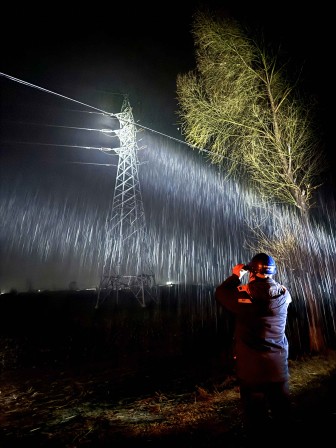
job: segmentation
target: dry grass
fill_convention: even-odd
[[[133,402],[130,408],[123,411],[123,420],[128,415],[129,421],[133,420],[133,424],[130,430],[135,436],[141,435],[145,432],[158,435],[169,433],[172,429],[177,427],[187,429],[210,421],[214,423],[216,421],[221,422],[226,418],[234,423],[240,415],[239,404],[239,392],[234,378],[227,378],[225,382],[214,386],[215,391],[209,391],[197,386],[193,394],[167,396],[157,393],[151,397]],[[307,389],[317,389],[325,379],[336,372],[336,353],[331,351],[325,354],[290,362],[291,376],[290,384],[293,396],[301,394]],[[145,426],[143,422],[143,418],[146,414],[148,418]],[[157,421],[152,421],[154,415],[161,418]],[[141,416],[142,423],[137,423],[137,416]]]
[[[31,371],[3,373],[0,378],[1,411],[0,416],[0,447],[15,447],[17,442],[34,443],[35,447],[51,445],[64,448],[105,446],[103,440],[127,440],[129,447],[132,440],[136,446],[150,440],[164,440],[168,437],[186,435],[193,437],[205,428],[208,434],[228,433],[238,427],[240,420],[239,395],[234,377],[227,377],[221,384],[213,384],[210,390],[197,385],[191,386],[191,392],[180,394],[173,391],[166,393],[158,391],[150,395],[122,399],[117,402],[108,399],[108,389],[105,390],[106,395],[101,402],[96,394],[97,386],[113,380],[113,372],[107,370],[103,372],[97,372],[96,376],[73,376],[65,372],[54,373],[52,378],[49,371],[43,374],[33,375]],[[330,351],[325,354],[290,362],[291,376],[291,386],[294,402],[301,395],[313,390],[317,395],[325,381],[331,378],[336,373],[336,352]]]

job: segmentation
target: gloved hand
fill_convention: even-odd
[[[234,274],[238,276],[240,280],[243,277],[247,271],[242,268],[246,265],[242,264],[236,264],[232,269],[232,274]]]

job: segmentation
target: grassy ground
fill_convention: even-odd
[[[202,375],[192,365],[190,370],[166,364],[148,366],[128,363],[127,367],[113,368],[107,361],[99,363],[68,367],[36,367],[9,369],[0,374],[0,448],[11,448],[31,446],[35,448],[46,447],[72,448],[79,447],[157,447],[192,448],[243,447],[251,445],[242,431],[238,389],[233,376],[224,376],[216,369],[202,369]],[[293,411],[293,425],[288,443],[294,442],[311,446],[332,439],[336,422],[336,352],[329,351],[322,355],[308,357],[290,362]],[[277,437],[275,433],[272,445],[276,445]]]
[[[0,321],[0,448],[44,448],[134,448],[152,447],[165,448],[219,448],[250,447],[252,443],[246,437],[242,428],[238,389],[230,364],[230,328],[224,317],[196,308],[197,300],[192,296],[183,302],[167,295],[159,306],[142,309],[135,304],[123,301],[118,306],[110,301],[102,309],[94,310],[95,298],[93,294],[56,292],[47,294],[17,295],[2,296]],[[331,350],[317,356],[295,356],[290,362],[293,409],[293,424],[286,436],[289,442],[302,446],[313,446],[333,438],[336,425],[336,351]],[[269,443],[274,447],[285,432],[284,428],[277,428]],[[300,342],[297,353],[305,346],[304,332],[300,331]],[[296,339],[291,332],[291,347],[296,347]]]

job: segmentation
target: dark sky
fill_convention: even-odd
[[[193,42],[191,32],[193,12],[199,6],[197,1],[173,0],[164,5],[157,1],[154,7],[146,3],[131,5],[125,2],[83,6],[75,10],[56,4],[47,8],[17,5],[9,6],[2,15],[1,42],[0,72],[7,76],[0,76],[1,168],[10,179],[10,187],[16,188],[15,180],[9,173],[16,173],[20,170],[26,174],[21,179],[31,179],[30,195],[40,174],[45,191],[38,190],[38,199],[43,194],[47,196],[46,205],[50,205],[49,185],[53,183],[52,166],[59,176],[57,163],[79,158],[71,152],[42,146],[15,143],[19,141],[52,144],[91,144],[96,139],[89,137],[83,142],[83,133],[75,132],[69,141],[69,130],[33,124],[72,125],[72,109],[81,109],[79,105],[48,92],[44,92],[9,79],[9,76],[112,113],[120,112],[121,94],[128,93],[136,122],[169,136],[181,138],[177,125],[176,76],[195,67]],[[284,3],[263,5],[255,2],[229,1],[210,0],[205,3],[215,12],[218,7],[221,14],[230,14],[251,28],[264,33],[267,40],[283,50],[297,67],[303,66],[303,80],[307,89],[318,96],[321,120],[326,134],[327,150],[331,160],[331,133],[333,116],[330,112],[333,95],[330,90],[332,72],[330,56],[333,52],[330,25],[333,14],[330,7],[304,5],[304,10],[288,8]],[[82,185],[82,171],[76,166],[71,183],[77,183],[90,195],[89,184]],[[19,184],[21,205],[16,205],[18,210],[25,209],[25,189]],[[87,116],[87,125],[93,128],[103,124]],[[19,240],[17,244],[23,254],[27,242]],[[81,155],[87,162],[92,160],[93,152]],[[22,258],[15,268],[22,271]],[[18,226],[21,220],[14,214]],[[39,207],[35,217],[38,222]]]
[[[194,50],[191,29],[194,11],[203,6],[201,1],[172,1],[152,7],[147,1],[131,6],[125,2],[111,3],[106,11],[101,5],[96,10],[92,5],[77,10],[56,6],[44,10],[38,7],[9,7],[3,18],[10,26],[1,28],[2,51],[0,61],[0,72],[65,96],[114,113],[120,111],[122,94],[128,93],[134,115],[139,124],[174,137],[181,138],[177,123],[176,76],[195,67]],[[301,85],[318,98],[318,107],[328,159],[333,160],[332,146],[333,108],[331,56],[334,52],[331,35],[331,20],[333,16],[331,8],[322,4],[293,8],[290,2],[282,2],[271,7],[268,3],[254,2],[209,0],[204,2],[211,11],[231,15],[257,33],[262,33],[275,49],[281,48],[281,54],[288,58],[295,69],[302,67]],[[19,122],[21,118],[17,111],[30,108],[26,115],[32,112],[45,115],[43,107],[62,107],[66,105],[53,96],[19,84],[1,75],[0,79],[1,99],[0,112],[2,120],[18,121],[15,129],[16,141],[23,130]],[[14,132],[5,125],[1,127],[2,139],[8,140]]]
[[[174,75],[176,71],[183,71],[193,63],[193,45],[190,33],[193,11],[199,6],[197,1],[178,2],[174,0],[161,5],[160,1],[154,7],[147,2],[142,2],[132,7],[127,2],[110,3],[107,11],[100,5],[97,12],[91,5],[83,9],[76,10],[58,6],[50,7],[46,10],[29,6],[22,8],[14,7],[2,16],[9,27],[2,27],[1,34],[2,44],[1,71],[31,82],[44,80],[46,88],[56,86],[61,83],[75,84],[80,80],[98,84],[109,69],[119,70],[126,67],[130,70],[137,71],[140,77],[145,76],[149,66],[163,78]],[[209,0],[204,3],[211,9],[228,13],[256,29],[262,29],[268,37],[288,51],[289,56],[305,63],[305,76],[309,77],[312,88],[325,93],[326,87],[327,71],[332,44],[330,28],[332,13],[331,9],[320,3],[302,8],[289,8],[290,2],[281,2],[270,7],[269,3]]]
[[[96,9],[91,5],[77,9],[56,5],[46,9],[28,6],[17,8],[15,4],[2,16],[9,26],[1,28],[2,52],[0,66],[1,72],[23,80],[80,100],[94,99],[87,93],[92,90],[113,92],[127,90],[136,111],[149,126],[156,125],[157,109],[161,110],[160,115],[167,116],[166,131],[172,131],[175,126],[175,84],[176,74],[194,67],[192,38],[190,33],[193,13],[203,2],[174,0],[163,4],[159,2],[154,6],[145,1],[131,6],[126,2],[112,2],[108,6],[97,5]],[[209,0],[204,3],[212,10],[231,15],[256,30],[261,30],[276,48],[279,44],[297,66],[304,66],[303,78],[309,89],[318,96],[325,119],[330,120],[327,112],[330,100],[329,89],[329,67],[332,48],[330,34],[331,8],[320,4],[293,9],[291,3],[281,2],[271,7],[269,3],[234,1]],[[1,89],[6,89],[10,82],[1,80]]]

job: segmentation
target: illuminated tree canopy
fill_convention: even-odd
[[[199,12],[195,15],[192,30],[195,46],[196,70],[177,75],[177,98],[179,106],[178,114],[183,136],[191,146],[208,150],[211,162],[223,167],[229,175],[244,175],[263,198],[269,201],[291,204],[304,213],[313,205],[313,192],[320,186],[319,179],[324,167],[324,159],[318,132],[314,120],[314,102],[309,99],[300,97],[295,90],[296,85],[288,82],[285,76],[285,66],[278,67],[277,57],[268,54],[264,49],[248,36],[246,31],[233,19],[214,18],[209,12]]]

